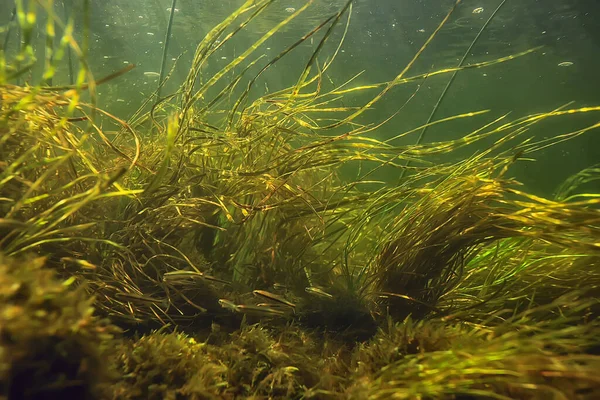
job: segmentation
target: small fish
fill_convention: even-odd
[[[168,283],[172,283],[176,282],[187,281],[195,279],[203,279],[203,274],[195,271],[179,270],[181,271],[173,271],[164,273],[163,278],[163,282]]]
[[[70,257],[62,257],[60,260],[63,262],[71,262],[76,264],[80,266],[85,269],[91,269],[89,270],[97,269],[97,266],[85,260],[78,259]]]
[[[332,299],[334,298],[334,296],[328,293],[317,287],[308,287],[304,289],[307,293],[315,295],[321,297]]]
[[[132,315],[123,314],[111,313],[113,312],[107,314],[112,319],[119,319],[133,323],[142,323],[144,320],[140,318],[136,317]]]
[[[16,220],[12,219],[0,218],[0,228],[4,228],[20,230],[24,230],[29,227],[29,224]]]
[[[259,303],[258,302],[257,307],[279,307],[283,306],[281,304],[273,303]]]
[[[293,7],[286,7],[285,10],[286,12],[291,13],[295,12],[297,10]]]
[[[148,77],[158,77],[161,75],[157,72],[151,71],[147,71],[143,72],[143,74]]]
[[[568,61],[565,61],[558,63],[558,66],[561,67],[568,67],[573,65],[575,63]]]
[[[224,280],[208,275],[196,271],[182,270],[177,271],[166,272],[163,276],[163,282],[169,283],[180,282],[192,279],[198,279],[207,280],[220,283],[227,284],[231,282]]]
[[[235,311],[245,314],[257,316],[284,316],[287,314],[283,311],[273,308],[267,307],[262,307],[250,305],[237,305],[237,310]]]
[[[202,274],[203,279],[215,282],[229,285],[232,282],[225,280],[221,279],[210,275]]]
[[[220,306],[231,311],[235,312],[239,312],[238,306],[236,304],[229,300],[225,299],[219,299],[218,302]]]
[[[118,292],[115,294],[115,298],[129,302],[150,305],[156,305],[161,306],[165,309],[168,305],[168,300],[164,299],[156,299],[142,295],[133,294],[131,293]]]
[[[296,306],[295,304],[289,301],[278,295],[262,290],[254,290],[253,293],[256,297],[257,296],[263,297],[269,300],[274,301],[283,305],[290,307],[295,310]]]
[[[267,303],[259,303],[256,305],[257,307],[270,308],[278,310],[280,310],[285,313],[289,313],[290,309],[290,307],[279,303],[265,302]],[[293,314],[296,314],[295,309],[291,309]]]
[[[483,12],[484,10],[484,8],[482,7],[478,7],[476,8],[471,12],[474,14],[479,14]]]

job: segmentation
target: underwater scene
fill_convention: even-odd
[[[0,399],[462,399],[600,399],[600,1],[585,0],[0,0]]]

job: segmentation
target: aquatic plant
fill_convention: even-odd
[[[533,125],[600,111],[600,107],[562,108],[512,120],[504,115],[455,140],[397,146],[397,139],[431,126],[467,118],[483,118],[486,111],[469,112],[432,122],[384,141],[369,136],[401,112],[403,107],[384,121],[366,122],[360,118],[394,87],[437,75],[490,66],[530,54],[534,49],[483,62],[411,76],[408,72],[453,14],[459,0],[404,69],[389,82],[356,86],[353,79],[329,85],[325,78],[349,30],[351,0],[269,61],[255,55],[260,46],[313,5],[312,0],[283,18],[223,68],[208,76],[201,73],[216,53],[268,9],[273,0],[248,0],[209,32],[197,46],[186,78],[175,92],[162,97],[162,86],[126,122],[96,107],[96,86],[121,78],[133,65],[96,80],[87,63],[87,47],[74,39],[74,21],[61,22],[50,1],[15,3],[22,44],[13,60],[0,53],[0,253],[14,258],[33,253],[46,258],[44,270],[36,257],[28,286],[44,288],[53,269],[69,284],[58,284],[68,307],[84,307],[68,320],[84,330],[63,329],[59,336],[67,342],[91,331],[90,353],[73,346],[70,351],[95,362],[99,347],[107,347],[112,371],[122,378],[100,396],[122,398],[208,398],[239,397],[398,398],[468,396],[539,398],[551,393],[568,398],[596,393],[600,386],[592,373],[599,366],[596,352],[600,247],[600,196],[584,192],[585,184],[599,179],[594,166],[565,181],[553,199],[531,195],[509,176],[513,165],[537,152],[598,128],[599,123],[549,139],[535,140],[525,135]],[[255,90],[259,81],[280,60],[315,38],[317,42],[295,84],[264,95]],[[47,15],[46,35],[62,35],[58,46],[47,40],[44,73],[39,85],[22,84],[35,64],[31,38],[40,9]],[[94,294],[94,306],[104,317],[139,334],[104,343],[101,324],[91,316],[91,301],[84,293]],[[67,49],[71,50],[81,65],[75,85],[49,85]],[[479,145],[472,156],[460,161],[431,163],[432,157]],[[396,185],[371,179],[382,168],[394,169],[402,177]],[[33,324],[45,315],[33,306],[22,318]],[[360,92],[368,101],[351,107],[342,101]],[[3,360],[3,371],[18,370],[21,358]],[[365,165],[353,180],[343,176],[341,170]],[[41,329],[34,338],[41,343],[54,336]],[[6,326],[16,330],[23,321],[10,318]],[[331,43],[335,29],[344,28],[338,43]],[[2,285],[10,301],[14,284]],[[321,63],[327,45],[335,48]],[[84,17],[83,38],[90,33]],[[50,348],[43,360],[55,357]]]
[[[578,318],[575,313],[597,303],[596,299],[567,295],[558,298],[550,304],[510,316],[510,310],[506,310],[504,321],[493,327],[477,324],[450,324],[445,319],[416,322],[410,318],[399,324],[390,323],[386,331],[382,331],[371,343],[361,346],[354,354],[353,367],[355,372],[347,393],[348,398],[390,398],[407,399],[423,396],[434,398],[446,398],[454,396],[469,396],[500,399],[519,398],[593,398],[598,395],[598,382],[595,376],[599,360],[598,355],[586,354],[586,350],[598,345],[597,333],[598,329],[597,321],[573,324]],[[543,321],[535,321],[535,316],[552,309],[568,310],[566,314]]]

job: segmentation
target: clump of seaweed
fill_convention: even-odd
[[[571,294],[559,298],[550,304],[507,317],[502,323],[494,327],[449,322],[443,319],[415,322],[409,319],[399,324],[390,324],[387,331],[379,334],[368,344],[358,348],[353,358],[354,383],[347,388],[348,398],[388,398],[409,399],[421,396],[432,398],[446,398],[460,396],[507,399],[511,398],[540,399],[544,398],[593,399],[600,393],[600,383],[595,375],[600,363],[600,356],[591,352],[598,343],[598,320],[578,323],[577,312],[597,304],[597,300]],[[562,314],[548,319],[538,318],[550,310]]]
[[[106,321],[94,315],[93,299],[88,296],[83,287],[74,288],[75,279],[59,280],[55,271],[44,266],[45,258],[37,257],[9,258],[2,256],[0,260],[0,379],[3,396],[11,399],[70,398],[93,399],[101,398],[101,387],[112,380],[103,358],[107,353],[117,329]]]
[[[574,203],[554,201],[530,195],[519,190],[517,182],[501,177],[508,164],[479,160],[474,166],[471,159],[453,167],[452,175],[426,184],[420,189],[416,189],[414,199],[405,199],[399,216],[387,228],[388,233],[373,268],[374,283],[393,316],[400,320],[410,314],[417,318],[439,310],[440,300],[446,308],[454,301],[453,308],[478,306],[480,311],[490,308],[484,304],[512,285],[512,293],[516,296],[529,285],[540,258],[555,262],[554,288],[542,289],[545,278],[538,276],[536,282],[548,302],[565,292],[559,290],[556,282],[568,278],[562,273],[586,274],[579,265],[591,267],[596,264],[600,248],[595,238],[600,232],[595,224],[599,217],[595,198]],[[449,294],[459,295],[457,286],[475,288],[475,280],[486,279],[486,284],[478,287],[486,290],[472,297],[470,303]],[[597,287],[597,277],[592,277],[584,284],[590,288]],[[578,289],[578,284],[565,284],[563,288]],[[490,263],[498,263],[497,269],[489,269]],[[495,176],[493,171],[500,169],[500,173]],[[559,266],[561,262],[570,265]]]

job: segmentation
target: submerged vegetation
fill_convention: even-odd
[[[590,399],[600,397],[600,328],[598,324],[600,276],[600,193],[582,193],[580,188],[600,178],[598,166],[592,166],[564,182],[552,199],[535,196],[511,177],[511,166],[543,149],[598,128],[599,124],[538,141],[526,135],[531,125],[600,111],[600,107],[562,108],[511,120],[505,115],[456,140],[398,146],[397,140],[413,130],[383,141],[369,135],[386,127],[387,120],[365,123],[361,117],[395,86],[468,68],[481,68],[526,56],[537,49],[411,77],[410,68],[452,15],[452,9],[409,64],[390,82],[359,86],[352,79],[333,86],[324,79],[350,27],[351,1],[266,63],[255,50],[301,13],[310,11],[313,1],[290,13],[226,66],[210,76],[202,73],[216,53],[272,4],[273,0],[249,0],[206,35],[197,47],[186,79],[174,94],[158,89],[127,121],[96,107],[96,86],[122,78],[133,65],[98,80],[89,69],[86,39],[90,29],[84,17],[81,42],[74,39],[75,18],[64,21],[55,14],[53,1],[16,1],[15,19],[1,31],[5,35],[20,29],[20,48],[10,57],[5,44],[0,53],[0,373],[2,396],[10,399],[69,398],[161,399],[166,398],[399,398]],[[255,87],[268,68],[313,39],[315,48],[300,76],[289,88],[258,95]],[[29,85],[35,60],[31,34],[45,21],[48,40],[41,84]],[[80,61],[74,85],[58,86],[49,84],[68,53]],[[475,144],[479,146],[473,155],[457,162],[433,163],[433,157]],[[392,184],[370,178],[380,168],[393,168],[402,179]],[[371,97],[363,105],[349,106],[342,101],[357,93]],[[331,55],[323,53],[336,31],[344,33]],[[436,121],[429,125],[485,114],[479,110]],[[361,166],[356,178],[348,179],[341,170]]]

